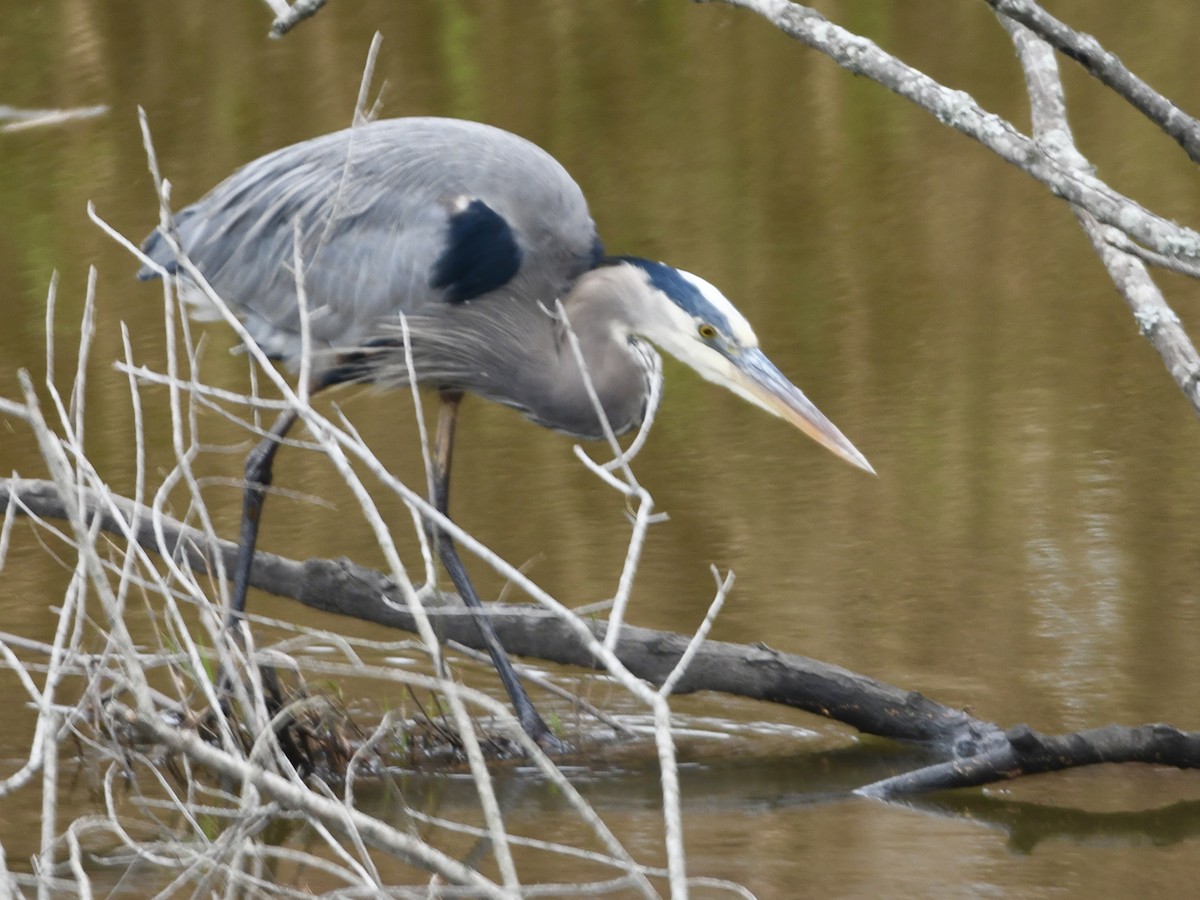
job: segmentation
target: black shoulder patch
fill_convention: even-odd
[[[506,220],[481,200],[475,199],[449,219],[446,247],[435,265],[430,286],[445,290],[448,302],[459,303],[472,299],[504,285],[517,273],[522,259],[522,253],[513,230]]]

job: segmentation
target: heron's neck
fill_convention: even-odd
[[[549,401],[555,412],[545,418],[557,418],[561,424],[547,421],[552,427],[585,437],[598,438],[603,435],[587,386],[589,380],[613,430],[619,434],[636,427],[642,420],[648,395],[654,350],[635,336],[630,302],[632,285],[625,285],[626,275],[614,266],[589,271],[579,279],[562,304],[567,320],[578,341],[578,352],[573,348],[564,323],[556,323],[558,359]]]

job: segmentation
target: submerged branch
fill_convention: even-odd
[[[1043,735],[1026,725],[1018,725],[1003,734],[1004,741],[973,757],[940,763],[895,776],[861,788],[856,793],[866,796],[889,798],[902,795],[978,786],[1018,777],[1104,763],[1142,763],[1166,765],[1178,768],[1200,768],[1200,733],[1183,731],[1162,723],[1131,727],[1114,725],[1057,736]]]
[[[475,870],[423,841],[365,813],[342,804],[335,798],[321,795],[297,780],[287,778],[247,759],[237,756],[206,742],[194,732],[163,722],[160,717],[141,714],[118,703],[112,703],[107,711],[112,718],[133,730],[144,739],[159,743],[230,779],[237,786],[249,785],[284,804],[286,808],[298,810],[340,832],[353,833],[368,844],[384,849],[396,857],[445,878],[452,883],[470,886],[478,896],[503,898],[511,896]]]
[[[996,782],[1021,776],[1107,762],[1141,762],[1200,769],[1200,735],[1160,723],[1132,728],[1113,725],[1059,736],[1044,736],[1023,725],[1007,730],[926,697],[832,665],[758,645],[705,641],[676,687],[676,694],[705,690],[788,705],[850,725],[864,733],[925,745],[951,758],[861,787],[856,793],[884,799]],[[342,559],[293,560],[260,551],[255,558],[253,586],[319,609],[410,632],[416,631],[415,615],[394,600],[395,586],[381,573]],[[487,611],[505,648],[514,654],[566,665],[604,668],[567,625],[538,607],[492,603]],[[635,675],[657,686],[665,682],[688,647],[686,635],[624,625],[615,649],[618,659]],[[159,545],[150,526],[143,526],[132,538],[150,550],[171,553],[197,571],[213,570],[212,552],[226,556],[226,569],[238,549],[233,542],[218,540],[214,546],[201,531],[169,519],[162,524],[166,545]],[[67,511],[53,482],[0,478],[0,507],[40,517],[59,518]],[[439,603],[428,603],[426,610],[441,640],[477,647],[482,643],[468,610],[454,595],[442,594]],[[128,521],[148,521],[146,511],[134,518],[135,503],[125,498],[109,497],[107,508],[92,491],[82,494],[87,519],[105,530],[126,536],[106,509],[118,508]],[[598,640],[605,636],[604,622],[589,623]]]
[[[1200,801],[1182,801],[1150,809],[1099,811],[1011,799],[994,793],[972,792],[944,793],[897,799],[914,809],[982,824],[1005,833],[1010,850],[1023,855],[1031,854],[1043,843],[1068,841],[1112,848],[1151,845],[1161,852],[1166,847],[1196,840],[1200,835]]]
[[[674,694],[709,691],[783,704],[842,722],[864,733],[925,744],[958,756],[970,756],[1000,737],[999,727],[923,696],[829,664],[759,645],[704,641],[674,688]],[[399,601],[397,588],[386,575],[344,559],[295,560],[259,551],[252,569],[252,586],[314,608],[410,632],[416,631],[415,615]],[[571,627],[540,607],[514,604],[491,604],[487,612],[506,650],[515,655],[586,668],[604,668]],[[221,539],[214,547],[203,532],[164,517],[162,525],[167,547],[157,543],[147,509],[135,518],[133,501],[113,497],[109,502],[124,510],[128,521],[145,522],[133,539],[153,552],[168,553],[199,572],[215,572],[214,553],[223,555],[226,570],[231,572],[238,545]],[[623,625],[614,653],[633,675],[658,686],[668,679],[690,643],[683,634]],[[440,603],[426,601],[426,610],[440,639],[482,649],[482,643],[469,611],[454,594],[442,594]],[[0,506],[7,506],[12,495],[16,509],[52,519],[60,516],[64,506],[51,482],[0,479]],[[85,493],[89,519],[99,511],[103,530],[125,535],[93,494]],[[587,623],[598,641],[607,633],[604,621]]]

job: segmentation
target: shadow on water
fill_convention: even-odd
[[[855,796],[856,788],[945,758],[918,748],[876,738],[859,738],[844,746],[846,736],[772,726],[773,736],[765,741],[752,724],[706,717],[701,721],[682,720],[678,736],[683,810],[688,817],[728,813],[759,815],[832,804],[877,804],[939,816],[1006,833],[1009,851],[1029,855],[1047,842],[1062,841],[1084,845],[1169,846],[1200,837],[1200,800],[1179,801],[1148,809],[1093,810],[1002,797],[1004,787],[943,792],[919,798],[881,801]],[[598,812],[656,810],[661,802],[659,773],[651,737],[616,742],[599,740],[583,746],[575,758],[569,758],[562,768]],[[397,790],[405,797],[435,797],[438,815],[459,816],[477,806],[477,795],[469,776],[447,778],[443,773],[394,770],[378,779],[365,782],[357,792],[365,804],[380,814],[390,806]],[[551,817],[569,812],[568,803],[532,770],[514,765],[496,772],[497,791],[503,808],[525,805]],[[1122,779],[1122,773],[1095,767],[1078,771],[1077,777]],[[1190,794],[1195,788],[1188,774],[1178,773],[1180,790]],[[624,722],[637,728],[639,723],[631,717]],[[653,724],[643,721],[648,736]]]
[[[920,811],[956,817],[985,825],[1007,834],[1007,848],[1015,853],[1031,854],[1047,841],[1071,841],[1081,844],[1167,847],[1197,838],[1200,834],[1200,800],[1182,801],[1153,809],[1125,811],[1095,811],[1056,807],[1038,803],[1013,801],[975,791],[946,794],[895,803]]]

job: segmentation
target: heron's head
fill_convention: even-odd
[[[759,349],[757,337],[745,318],[721,292],[699,276],[656,262],[634,257],[611,258],[610,263],[632,267],[643,288],[637,292],[636,307],[629,310],[632,330],[697,371],[702,377],[727,388],[752,403],[789,422],[842,459],[866,471],[875,473],[866,459],[839,430]]]

